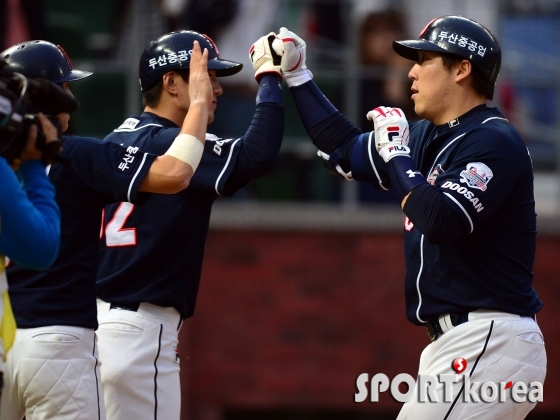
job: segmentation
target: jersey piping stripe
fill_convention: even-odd
[[[416,317],[420,322],[424,323],[427,321],[422,320],[420,317],[419,313],[422,303],[422,298],[419,286],[421,274],[422,274],[423,266],[423,247],[424,237],[423,233],[421,237],[420,248],[420,254],[421,260],[418,276],[417,274],[417,279],[416,284],[419,301],[416,313]]]
[[[468,213],[465,209],[453,196],[448,193],[445,192],[444,195],[448,196],[451,200],[457,204],[457,205],[463,212],[466,216],[470,224],[470,232],[468,233],[472,233],[473,231],[473,223]]]
[[[435,159],[432,167],[429,172],[430,175],[433,172],[434,168],[436,165],[439,158],[444,151],[456,141],[463,136],[467,134],[465,133],[463,133],[449,142],[438,154]]]
[[[215,188],[216,193],[220,196],[221,196],[220,192],[219,191],[219,184],[220,180],[225,172],[231,160],[231,159],[236,143],[240,141],[241,139],[242,138],[238,138],[233,144],[230,149],[230,151],[225,165],[218,177],[216,181]]]
[[[485,120],[480,124],[482,124],[486,123],[488,121],[496,119],[501,120],[508,122],[509,122],[509,120],[505,118],[499,117],[493,117],[489,118]]]
[[[492,333],[494,324],[494,319],[491,322],[489,331],[482,351],[477,358],[474,365],[469,374],[469,378],[471,378],[476,368],[479,361],[485,352]],[[464,383],[461,389],[456,397],[447,413],[443,419],[443,420],[447,420],[464,390]]]
[[[132,129],[122,129],[118,128],[113,130],[113,132],[132,132],[140,130],[147,127],[154,126],[159,127],[163,127],[162,125],[153,123],[151,123],[140,127]]]
[[[132,188],[137,177],[139,173],[144,165],[147,155],[145,154],[144,153],[142,161],[139,166],[139,167],[131,181],[127,194],[127,198],[129,202],[131,201],[131,197],[130,196]]]
[[[92,355],[95,360],[94,372],[96,387],[97,397],[98,419],[99,420],[101,419],[100,396],[99,393],[99,379],[97,375],[98,360],[96,356],[95,357],[96,347],[96,341],[95,336],[94,334],[93,346],[93,350]]]
[[[372,137],[374,134],[373,130],[369,135],[368,140],[368,156],[370,160],[370,163],[373,169],[378,180],[379,185],[380,185],[383,190],[388,190],[383,184],[380,176],[377,170],[373,159],[371,149],[372,151],[372,147],[371,141],[372,143]]]
[[[157,420],[157,410],[158,406],[157,391],[157,376],[158,374],[157,361],[159,357],[161,349],[161,342],[163,325],[160,325],[160,330],[158,340],[158,348],[156,356],[154,362],[155,373],[154,378],[154,403],[155,401],[154,410],[154,420]]]

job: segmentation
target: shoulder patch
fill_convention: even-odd
[[[140,120],[133,118],[128,118],[114,131],[119,130],[131,130],[135,128],[140,122]]]
[[[486,165],[480,162],[472,162],[466,165],[466,169],[460,173],[461,177],[460,182],[463,183],[467,183],[468,186],[474,188],[484,191],[487,189],[487,185],[490,181],[493,176],[492,170]]]

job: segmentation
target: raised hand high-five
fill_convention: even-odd
[[[249,56],[255,71],[255,79],[259,82],[262,74],[267,73],[275,73],[282,77],[281,68],[281,54],[277,53],[273,48],[272,50],[273,41],[276,40],[276,34],[273,32],[270,33],[258,39],[251,47],[249,51]]]
[[[282,73],[287,84],[291,87],[303,84],[312,79],[313,75],[306,67],[306,45],[305,41],[293,32],[284,27],[281,27],[277,39],[273,40],[272,47],[277,53],[282,56],[281,65]]]

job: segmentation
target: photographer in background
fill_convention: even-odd
[[[60,241],[60,211],[54,199],[55,193],[54,187],[49,181],[42,161],[42,152],[35,147],[38,131],[37,125],[31,125],[28,134],[28,140],[18,160],[18,169],[16,174],[4,157],[0,156],[0,305],[0,393],[3,383],[4,357],[13,342],[15,333],[15,324],[8,294],[8,284],[4,269],[4,255],[17,262],[19,265],[35,269],[45,269],[53,263],[58,253]],[[47,142],[58,139],[56,127],[42,114],[38,114],[38,118]],[[3,130],[4,121],[0,121],[0,144],[11,134]],[[3,110],[10,106],[9,101],[0,90],[0,104]]]
[[[61,242],[59,256],[48,270],[38,272],[13,264],[7,269],[17,331],[15,341],[7,357],[4,379],[5,385],[0,412],[1,420],[46,419],[105,420],[105,412],[101,385],[96,337],[97,315],[95,288],[99,236],[105,204],[116,202],[139,203],[153,198],[140,192],[175,194],[188,186],[201,158],[204,148],[208,117],[214,105],[208,67],[217,62],[208,60],[208,50],[203,51],[197,40],[186,46],[189,72],[188,81],[177,74],[167,82],[186,87],[181,92],[181,100],[190,103],[189,111],[183,115],[181,126],[167,151],[163,148],[161,156],[145,153],[137,147],[85,137],[63,136],[61,157],[50,168],[49,177],[56,189],[56,200],[61,212]],[[73,99],[69,85],[92,74],[72,68],[70,59],[61,47],[46,41],[30,41],[13,46],[0,54],[11,70],[30,78],[43,78],[66,90],[57,102],[60,106],[68,96]],[[48,113],[59,116],[63,133],[68,125],[69,113],[60,109]],[[134,132],[133,123],[125,128]]]

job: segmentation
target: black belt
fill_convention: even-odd
[[[457,326],[464,323],[468,321],[468,313],[466,314],[447,314],[435,320],[428,321],[425,325],[426,325],[431,341],[435,341],[436,340],[447,331],[453,327]],[[447,326],[446,330],[444,331],[441,324],[446,322],[442,318],[448,315],[451,320],[452,327]],[[535,314],[528,316],[536,321],[536,315]]]
[[[451,322],[452,326],[447,328],[444,332],[441,324],[445,320],[438,318],[439,319],[429,321],[425,324],[427,328],[431,341],[435,341],[449,329],[464,323],[468,321],[468,314],[446,314],[445,316],[449,315]]]
[[[120,303],[111,303],[110,305],[110,309],[117,309],[130,311],[137,312],[139,308],[140,304],[141,303],[118,304]]]

